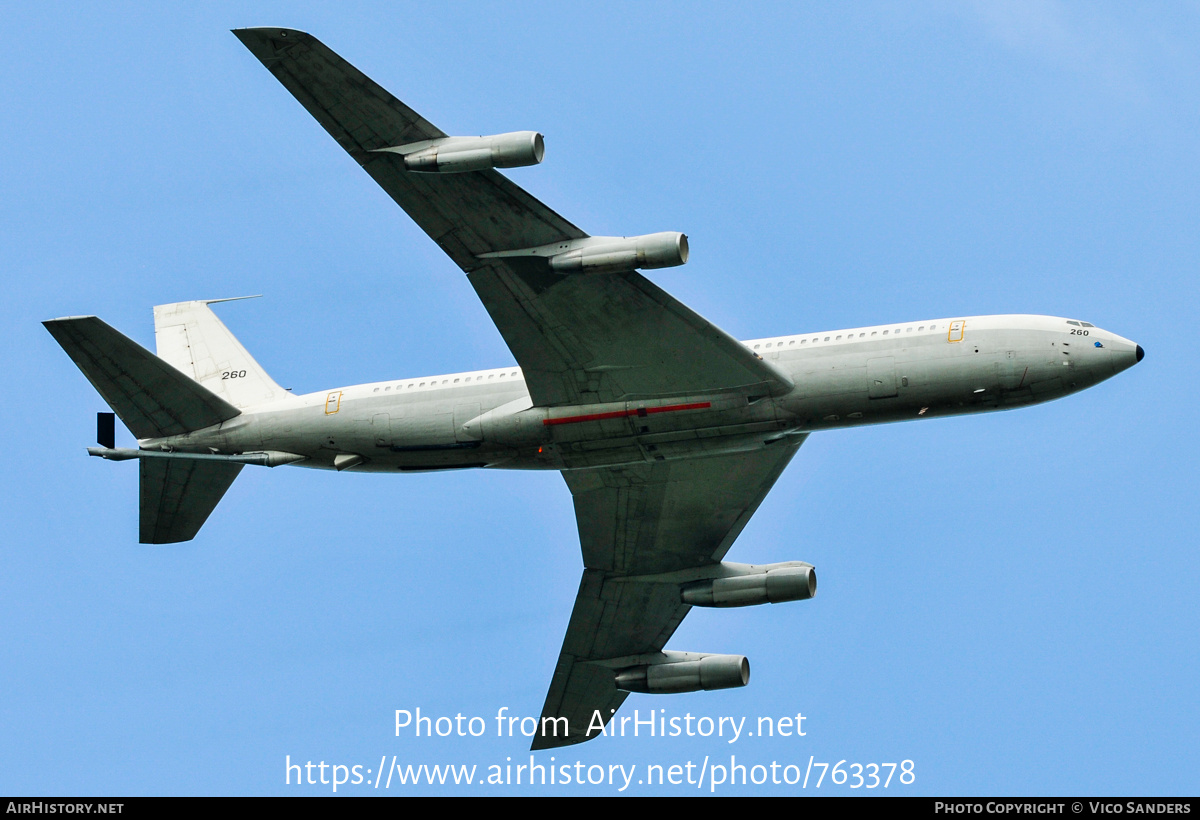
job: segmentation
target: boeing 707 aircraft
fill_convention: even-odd
[[[299,102],[465,273],[520,366],[389,381],[294,395],[276,384],[215,315],[209,299],[155,307],[156,356],[93,316],[53,319],[44,325],[135,436],[138,448],[116,448],[112,414],[101,414],[95,456],[140,463],[140,540],[147,544],[192,540],[245,464],[388,473],[471,468],[560,470],[573,497],[585,570],[532,748],[551,748],[588,740],[617,712],[629,692],[672,693],[745,686],[750,676],[746,657],[666,650],[667,643],[692,606],[729,607],[803,600],[816,594],[815,567],[802,561],[752,566],[722,560],[808,435],[816,431],[1021,407],[1058,398],[1097,384],[1142,360],[1141,346],[1082,320],[1031,315],[961,316],[739,341],[664,292],[638,271],[686,264],[688,237],[668,232],[635,237],[590,237],[495,170],[541,163],[545,142],[536,131],[461,138],[443,133],[307,33],[262,27],[233,32]]]

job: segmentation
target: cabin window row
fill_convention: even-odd
[[[823,337],[817,336],[811,338],[811,343],[816,344],[822,341],[826,342],[833,341],[867,338],[867,331],[857,333],[857,337],[852,333],[833,336],[829,335]],[[898,335],[902,332],[901,328],[879,331],[870,331],[870,337],[880,336]],[[776,342],[768,342],[764,345],[756,344],[753,349],[757,350],[763,347],[769,349],[773,347],[780,348],[785,346],[784,340]],[[916,327],[917,332],[932,331],[936,330],[937,326],[932,324],[928,326],[920,326]],[[797,344],[796,338],[786,341],[786,346],[793,346]],[[809,338],[799,339],[800,346],[809,343]],[[909,327],[903,330],[909,333],[914,332],[914,327]]]
[[[472,377],[468,376],[451,379],[433,380],[398,384],[394,386],[396,390],[430,387],[442,385],[474,382],[481,382],[498,378],[503,379],[510,376],[514,378],[518,376],[519,371],[512,371],[511,373],[489,374]],[[393,388],[392,384],[382,388],[376,387],[372,392],[390,392]]]

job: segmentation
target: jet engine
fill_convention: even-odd
[[[691,605],[713,607],[735,607],[809,599],[815,595],[817,585],[815,571],[812,566],[768,566],[758,568],[758,572],[715,578],[686,585],[681,588],[681,600]]]
[[[587,243],[551,257],[550,264],[555,271],[562,273],[582,272],[589,273],[602,273],[678,266],[686,263],[689,255],[688,240],[685,234],[677,232],[662,232],[636,237],[590,237]]]
[[[662,693],[675,693],[743,687],[749,682],[749,663],[746,657],[738,655],[726,655],[682,653],[671,653],[666,661],[623,669],[616,674],[616,687],[626,691],[657,694]],[[676,660],[681,655],[684,659]]]
[[[404,146],[382,150],[402,154],[406,170],[433,173],[457,173],[494,168],[510,168],[540,164],[544,155],[544,139],[542,134],[530,130],[490,136],[472,137],[450,137],[429,141],[428,145],[409,151],[413,146]]]

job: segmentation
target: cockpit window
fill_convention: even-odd
[[[1068,320],[1067,319],[1067,324],[1076,326],[1080,326],[1080,323],[1076,321]]]
[[[1081,322],[1080,325],[1085,328],[1091,328],[1095,327],[1093,324],[1085,322]]]

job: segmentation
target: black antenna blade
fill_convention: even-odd
[[[115,414],[110,412],[101,412],[97,414],[97,442],[103,447],[111,449],[115,448]]]

